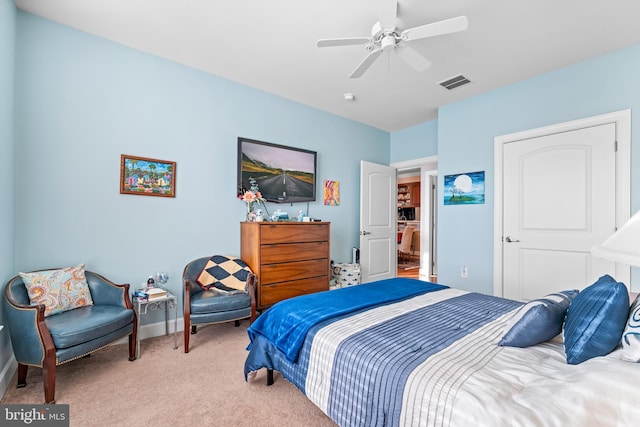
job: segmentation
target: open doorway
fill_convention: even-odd
[[[437,188],[437,157],[431,157],[391,164],[397,171],[398,196],[397,200],[398,208],[397,218],[398,240],[398,277],[411,277],[434,282],[437,281],[437,256],[436,252],[437,242],[436,236],[437,224],[436,194]]]
[[[421,179],[420,168],[400,171],[397,172],[397,240],[398,248],[397,273],[398,277],[406,277],[419,278],[420,260],[420,238],[422,226],[421,219],[421,190],[422,184]]]

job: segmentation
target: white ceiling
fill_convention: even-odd
[[[379,0],[72,0],[14,0],[19,9],[218,76],[387,131],[394,131],[436,118],[438,107],[614,50],[640,43],[640,2],[633,0],[429,0],[400,0],[398,8],[398,30],[463,15],[468,16],[468,31],[410,42],[412,46],[434,64],[424,72],[416,72],[394,53],[384,53],[360,79],[348,78],[368,53],[362,46],[316,47],[317,39],[370,36],[371,26],[378,20]],[[461,73],[473,82],[449,92],[436,83]],[[355,93],[355,101],[347,102],[342,98],[345,92]]]

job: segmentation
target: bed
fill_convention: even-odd
[[[285,300],[266,310],[248,330],[251,342],[245,365],[245,380],[250,373],[265,368],[272,374],[275,369],[340,426],[618,426],[637,425],[640,415],[640,364],[626,360],[620,345],[605,355],[574,363],[568,363],[564,343],[556,338],[523,348],[503,345],[506,330],[511,332],[523,324],[522,313],[536,305],[460,290],[437,284],[404,278],[396,278]],[[627,305],[624,311],[625,325],[629,310],[629,295],[619,303]],[[607,322],[614,316],[607,312],[600,320]],[[579,305],[577,297],[566,304]]]

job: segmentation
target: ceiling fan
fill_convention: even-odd
[[[370,37],[360,37],[329,39],[322,39],[317,42],[317,47],[328,47],[364,44],[369,54],[351,74],[350,78],[360,78],[383,52],[393,50],[406,62],[419,72],[428,68],[432,63],[411,47],[408,43],[416,40],[463,31],[468,28],[468,21],[465,15],[403,30],[396,29],[397,12],[398,4],[396,0],[381,0],[380,20],[373,25]]]

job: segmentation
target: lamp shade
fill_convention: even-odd
[[[640,211],[638,211],[619,229],[612,235],[599,245],[594,246],[591,250],[591,255],[618,262],[628,264],[634,266],[640,266]]]

